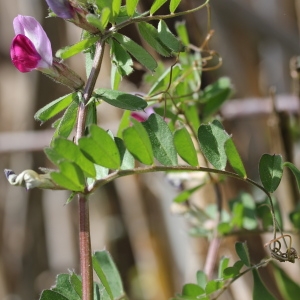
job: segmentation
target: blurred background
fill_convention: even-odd
[[[192,43],[197,46],[201,45],[208,33],[208,19],[214,32],[208,45],[223,57],[223,64],[218,70],[203,73],[203,87],[222,76],[230,76],[235,88],[233,99],[224,105],[221,112],[227,132],[232,133],[236,144],[243,158],[250,178],[259,180],[257,166],[262,153],[281,153],[285,158],[300,167],[298,129],[295,125],[292,143],[289,127],[293,121],[297,125],[299,114],[299,81],[296,57],[299,53],[300,0],[211,0],[211,17],[205,9],[187,17],[186,22]],[[175,213],[171,202],[178,192],[163,174],[148,174],[144,176],[125,177],[107,185],[93,195],[90,202],[92,241],[93,250],[108,249],[114,258],[123,278],[126,291],[132,300],[153,300],[168,299],[180,291],[185,282],[195,282],[195,272],[205,266],[208,244],[205,238],[193,238],[188,235],[189,220]],[[42,290],[54,284],[56,274],[79,269],[77,201],[64,205],[69,193],[37,190],[27,191],[23,188],[10,186],[2,173],[0,183],[0,300],[27,300],[38,299]],[[53,82],[38,72],[23,74],[17,71],[10,61],[9,50],[14,35],[12,21],[18,14],[34,16],[42,24],[52,43],[53,52],[80,39],[80,30],[60,19],[46,18],[47,12],[46,2],[39,0],[0,0],[0,169],[11,169],[18,173],[26,169],[36,170],[40,167],[51,167],[42,150],[50,142],[52,131],[50,122],[42,125],[34,121],[33,115],[39,108],[68,92],[66,88]],[[276,195],[284,215],[285,229],[292,228],[287,217],[299,201],[298,193],[290,179],[289,174],[285,172],[282,184]],[[98,116],[99,124],[104,128],[116,132],[122,110],[99,106]],[[269,239],[266,235],[239,236],[240,241],[247,240],[252,259],[257,263],[267,255],[262,244]],[[237,281],[222,299],[240,299],[243,290],[243,300],[251,299],[252,276],[246,276]],[[133,92],[147,92],[147,87],[140,82],[144,71],[138,70],[122,83],[122,90]],[[225,204],[242,190],[251,191],[250,187],[228,179],[222,186],[222,193]],[[97,86],[110,88],[110,59],[107,51]],[[222,239],[219,254],[229,256],[232,263],[237,260],[233,248],[236,237]],[[197,194],[193,200],[200,208],[216,200],[209,186],[202,192]],[[79,55],[66,62],[85,79],[83,56]],[[264,268],[261,275],[273,293],[280,299],[270,269]],[[300,283],[299,262],[283,265],[293,279]],[[179,9],[184,10],[193,7],[202,1],[183,0]],[[139,42],[137,30],[132,26],[123,32]],[[140,11],[148,10],[153,1],[141,0],[139,6]],[[300,250],[299,236],[293,239],[295,248]],[[173,61],[165,58],[164,63],[169,66]],[[169,21],[171,29],[178,19]]]

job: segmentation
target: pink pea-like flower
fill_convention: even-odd
[[[51,44],[49,39],[42,27],[36,19],[32,17],[28,16],[23,16],[19,15],[13,20],[13,25],[16,36],[14,38],[10,49],[10,53],[12,61],[16,68],[21,72],[29,72],[35,69],[43,71],[43,70],[51,68],[53,61]]]
[[[59,17],[65,19],[72,19],[74,13],[73,8],[70,4],[68,0],[46,0],[47,3],[51,10]]]

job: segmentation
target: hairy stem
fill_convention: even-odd
[[[80,261],[82,281],[82,300],[93,300],[93,274],[91,252],[90,225],[89,216],[89,203],[87,197],[83,195],[78,195],[79,201],[79,211],[80,229],[79,234],[80,256]]]
[[[79,237],[80,257],[80,261],[82,281],[82,300],[93,300],[93,275],[91,251],[90,226],[89,213],[89,205],[88,198],[84,195],[78,193],[79,209]],[[92,68],[87,83],[83,92],[82,99],[79,104],[77,120],[75,143],[77,144],[79,139],[84,136],[87,112],[87,103],[91,97],[100,71],[104,50],[104,42],[97,42]]]

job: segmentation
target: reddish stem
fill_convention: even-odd
[[[82,281],[82,300],[93,300],[93,271],[92,267],[91,246],[90,234],[89,213],[89,209],[88,200],[85,195],[80,194],[78,195],[79,203],[79,218],[80,226],[79,231],[80,258]]]

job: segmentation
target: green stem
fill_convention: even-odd
[[[155,20],[162,20],[177,17],[196,12],[209,4],[210,0],[206,0],[205,3],[195,8],[181,12],[171,14],[167,15],[159,15],[145,16],[141,16],[127,20],[118,24],[117,25],[110,28],[103,36],[104,40],[111,36],[114,32],[118,32],[121,29],[129,25],[134,23],[147,22]]]
[[[82,281],[82,300],[93,300],[93,273],[91,251],[90,225],[89,214],[89,204],[87,196],[82,194],[78,194],[79,208],[79,238],[80,258],[80,262]],[[90,99],[94,89],[100,70],[103,58],[104,50],[104,41],[97,43],[92,69],[83,92],[82,100],[79,104],[77,117],[77,121],[75,143],[78,144],[78,140],[83,137],[85,133],[87,110],[86,104]]]

